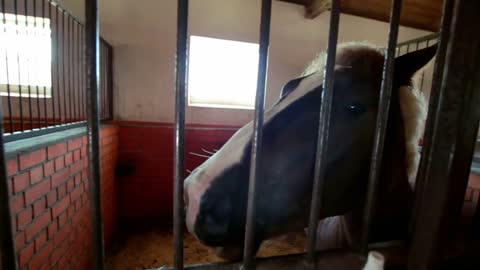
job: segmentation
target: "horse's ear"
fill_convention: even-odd
[[[292,80],[290,81],[282,88],[280,96],[280,99],[284,98],[286,96],[298,87],[302,80],[310,76],[311,75],[307,75],[307,76],[300,77]]]
[[[396,85],[401,86],[410,84],[410,81],[413,75],[427,64],[435,55],[437,51],[437,44],[400,56],[395,59],[394,76]]]

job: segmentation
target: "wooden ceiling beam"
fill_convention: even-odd
[[[436,32],[439,28],[442,11],[442,1],[434,0],[404,0],[403,3],[401,19],[401,25],[414,28]],[[391,1],[387,0],[342,0],[342,13],[368,18],[385,22],[389,21]],[[312,19],[329,9],[331,0],[279,0],[281,1],[288,2],[305,6],[306,14],[306,18]]]

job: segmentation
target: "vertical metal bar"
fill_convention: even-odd
[[[106,99],[105,76],[105,49],[104,44],[105,43],[101,42],[101,54],[100,52],[101,60],[101,92],[102,96],[101,101],[101,118],[104,119],[105,117],[106,103]]]
[[[66,75],[66,65],[65,61],[69,61],[66,55],[66,40],[67,38],[65,32],[65,15],[64,11],[61,11],[62,17],[62,87],[63,85],[61,92],[62,90],[63,102],[63,115],[61,115],[63,118],[63,123],[67,123],[67,91],[66,80],[68,75]]]
[[[113,85],[113,47],[107,44],[108,48],[108,65],[107,72],[108,92],[108,97],[109,113],[108,117],[109,119],[113,119],[114,110],[114,106]]]
[[[19,102],[20,118],[20,131],[24,131],[23,107],[22,99],[22,95],[21,74],[21,70],[20,55],[18,51],[17,50],[18,74],[18,92],[19,96],[18,98]],[[18,28],[19,23],[18,20],[18,0],[14,0],[14,9],[15,17],[16,33],[18,37],[20,34]]]
[[[249,183],[247,209],[243,265],[243,269],[252,269],[254,264],[255,240],[256,188],[257,177],[259,173],[259,168],[261,160],[262,150],[263,124],[265,89],[267,74],[268,57],[269,49],[272,0],[262,0],[261,14],[259,56],[257,84],[254,121],[254,131],[252,137],[252,142]]]
[[[87,63],[86,67],[87,81],[87,110],[88,114],[87,127],[88,150],[89,166],[90,194],[92,215],[93,241],[93,263],[94,269],[99,270],[104,269],[104,250],[102,224],[101,189],[100,158],[100,136],[99,101],[99,33],[98,8],[98,0],[85,0],[85,6],[86,12],[85,16],[86,20],[85,28],[86,32],[86,59]]]
[[[77,84],[76,100],[75,101],[77,105],[77,110],[76,115],[77,121],[81,121],[81,108],[83,104],[80,100],[80,96],[81,88],[80,90],[81,70],[81,64],[80,53],[81,49],[80,48],[81,40],[80,36],[81,26],[78,22],[76,25],[77,32],[76,39],[75,45],[76,43],[76,74],[77,78],[76,82]]]
[[[16,253],[14,229],[12,225],[13,221],[11,216],[9,194],[7,170],[4,147],[3,128],[3,103],[0,98],[0,128],[0,152],[0,216],[1,220],[0,225],[0,251],[1,269],[10,269],[14,270],[19,269],[16,258]]]
[[[62,124],[61,96],[61,92],[65,90],[63,86],[63,90],[60,85],[60,56],[62,56],[62,63],[63,61],[63,56],[60,49],[60,26],[59,15],[60,13],[58,7],[54,7],[56,11],[56,21],[57,27],[56,25],[57,35],[56,33],[57,41],[56,55],[57,57],[57,79],[58,85],[57,83],[58,109],[59,124]],[[62,76],[63,74],[64,68],[63,70],[62,68]],[[63,38],[63,32],[62,34],[62,40]],[[62,43],[62,48],[63,46],[63,41]]]
[[[41,120],[40,101],[40,94],[39,89],[38,80],[37,78],[36,85],[36,94],[37,116],[36,114],[37,119],[37,123],[38,127],[37,128],[41,129]],[[37,16],[36,12],[37,8],[37,0],[33,0],[33,11],[34,23],[35,33],[37,33]]]
[[[54,32],[52,26],[53,22],[52,9],[52,5],[49,0],[48,5],[48,15],[50,20],[51,30],[51,36],[52,40],[51,53],[52,56],[55,60],[55,65],[52,60],[51,67],[52,72],[51,75],[52,79],[51,80],[52,83],[51,90],[52,116],[52,125],[55,126],[56,124],[56,119],[55,102],[56,92],[54,91],[58,91],[59,86],[58,71],[58,65],[59,67],[58,60],[58,18],[56,18],[55,22],[55,26],[56,28]],[[54,67],[56,67],[55,72],[57,85],[57,89],[55,89],[54,84],[55,86],[54,79]],[[54,38],[55,42],[53,40]]]
[[[47,94],[46,87],[44,84],[43,91],[44,98],[43,96],[44,106],[44,120],[45,128],[48,127],[48,117],[47,98]],[[42,9],[42,31],[45,31],[45,0],[41,0],[42,2],[41,11]],[[53,89],[53,79],[51,76],[51,89]],[[53,71],[52,68],[53,67],[50,67],[50,71],[51,75]],[[51,21],[49,21],[49,25],[51,29]],[[50,61],[51,63],[53,62],[51,61]]]
[[[480,54],[478,50],[480,43],[479,29],[474,27],[480,7],[480,1],[459,0],[455,2],[454,14],[447,49],[441,88],[436,109],[429,121],[433,121],[433,129],[430,150],[424,158],[428,161],[425,174],[424,194],[419,207],[409,256],[408,269],[412,270],[437,269],[438,260],[444,246],[444,239],[449,234],[449,230],[452,226],[450,218],[455,219],[456,213],[452,216],[452,210],[457,211],[456,207],[464,197],[460,196],[459,192],[465,193],[464,188],[467,184],[471,161],[478,131],[478,125],[480,118],[480,94],[478,90],[480,86]]]
[[[188,18],[189,0],[178,0],[177,17],[177,33],[176,66],[176,89],[175,112],[174,145],[175,149],[174,156],[174,269],[181,270],[184,268],[183,255],[184,207],[183,196],[184,167],[184,140],[185,118],[186,82],[188,44]]]
[[[81,90],[82,98],[82,104],[85,104],[86,102],[86,76],[85,72],[86,60],[85,54],[81,54],[83,55],[82,60],[82,85],[82,92]],[[82,33],[82,43],[81,41],[82,47],[82,51],[83,53],[86,49],[85,46],[86,42],[85,38],[86,39],[85,35],[86,31],[84,27]],[[82,118],[84,121],[87,117],[86,116],[86,110],[85,106],[82,106]]]
[[[27,75],[27,80],[28,100],[29,118],[29,122],[30,126],[29,129],[33,129],[33,123],[34,125],[33,117],[31,95],[30,71],[31,58],[30,60],[30,58],[26,56],[27,60],[27,67],[26,71]],[[24,2],[25,22],[26,32],[27,30],[26,35],[28,35],[28,26],[29,28],[28,21],[28,0],[25,0]]]
[[[406,49],[406,53],[409,53],[410,51],[410,44],[407,44]]]
[[[310,209],[310,215],[308,231],[308,238],[306,243],[307,257],[307,262],[310,268],[314,268],[315,264],[315,254],[318,222],[320,217],[321,206],[322,202],[325,172],[325,161],[327,153],[328,136],[331,117],[331,111],[333,99],[334,83],[334,72],[336,57],[336,50],[338,39],[341,4],[340,0],[333,0],[330,17],[330,27],[327,48],[327,55],[326,64],[324,72],[322,97],[320,105],[319,126],[317,137],[316,155],[314,173],[314,180],[312,198]]]
[[[369,233],[375,205],[383,153],[384,144],[388,119],[393,83],[393,74],[395,55],[395,49],[397,42],[399,28],[399,24],[402,4],[402,0],[392,0],[388,41],[383,70],[383,78],[381,88],[378,111],[376,123],[376,129],[371,161],[371,165],[369,175],[367,194],[362,226],[361,245],[361,251],[365,254],[368,250]]]
[[[68,19],[67,23],[68,23],[67,37],[67,41],[68,49],[67,47],[68,75],[68,90],[69,112],[69,122],[70,124],[73,120],[73,96],[74,98],[73,91],[73,78],[72,80],[73,58],[72,50],[73,44],[73,35],[72,31],[73,21],[71,15],[66,18]]]
[[[13,122],[12,109],[11,93],[9,75],[9,67],[8,62],[9,64],[8,57],[8,50],[6,47],[5,52],[5,61],[6,67],[7,93],[8,112],[9,126],[9,132],[12,133],[14,132]],[[1,6],[2,20],[4,25],[6,25],[5,6],[5,0],[1,0]]]
[[[447,47],[450,37],[451,25],[455,0],[444,0],[443,5],[443,13],[441,22],[440,34],[436,58],[434,66],[427,117],[423,139],[422,152],[415,183],[415,196],[413,209],[409,227],[410,234],[413,234],[413,229],[419,209],[423,195],[426,174],[429,161],[427,157],[431,156],[432,146],[432,140],[435,135],[434,130],[434,122],[433,120],[439,104],[439,101],[443,75],[446,58]]]
[[[76,95],[77,89],[76,84],[77,70],[78,64],[77,55],[76,44],[78,44],[78,40],[75,40],[76,36],[76,27],[77,23],[72,19],[72,39],[71,37],[72,46],[72,96],[71,98],[73,106],[73,111],[72,122],[76,122],[77,118],[77,99]]]

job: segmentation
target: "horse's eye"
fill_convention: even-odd
[[[353,103],[347,107],[347,111],[351,114],[357,116],[363,114],[366,110],[364,106],[360,104],[356,103]]]

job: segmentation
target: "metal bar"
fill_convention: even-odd
[[[402,0],[392,0],[389,31],[388,42],[383,70],[383,77],[380,94],[376,124],[376,129],[371,161],[368,184],[362,228],[361,241],[361,251],[364,253],[368,252],[368,245],[371,222],[374,212],[379,181],[380,171],[382,165],[383,151],[389,112],[393,83],[393,74],[395,55],[395,49],[397,45],[400,17],[402,4]]]
[[[77,71],[76,69],[77,81],[77,92],[76,97],[77,109],[76,116],[78,121],[83,120],[81,116],[81,107],[82,109],[84,103],[81,102],[81,72],[82,68],[81,61],[81,50],[80,46],[81,42],[81,37],[80,33],[81,29],[81,25],[77,23],[77,32],[76,49],[77,56],[76,59],[76,63]]]
[[[52,114],[52,125],[56,125],[56,121],[55,102],[56,93],[55,90],[58,90],[59,86],[58,71],[58,52],[58,38],[58,20],[57,18],[55,23],[56,27],[56,31],[54,31],[53,30],[51,26],[51,36],[52,40],[51,45],[51,54],[52,56],[55,60],[55,66],[52,60],[51,67],[51,76],[52,78],[51,83],[52,81],[51,92]],[[50,21],[50,25],[52,25],[52,6],[50,2],[48,2],[48,14]],[[55,89],[54,84],[55,86],[54,79],[54,66],[56,67],[55,74],[56,75],[57,89]],[[55,39],[55,42],[53,42],[53,39]],[[55,36],[53,33],[55,32]]]
[[[19,269],[18,266],[16,256],[16,249],[14,237],[15,237],[14,229],[12,225],[13,222],[10,210],[10,206],[8,182],[8,178],[4,147],[3,120],[3,103],[1,98],[0,100],[0,171],[0,216],[1,220],[0,225],[0,251],[1,269],[10,269],[15,270]],[[2,12],[4,3],[2,0]]]
[[[32,108],[31,93],[30,74],[30,60],[28,56],[27,58],[27,72],[26,70],[27,76],[27,83],[28,99],[29,119],[30,128],[28,129],[33,129],[33,122],[34,124],[33,117]],[[29,25],[28,24],[28,0],[24,0],[25,23],[26,31],[27,31]],[[22,99],[22,95],[20,93],[20,99]],[[25,34],[28,35],[28,32]]]
[[[103,119],[105,118],[106,110],[106,100],[105,73],[105,47],[102,41],[101,43],[101,54],[100,52],[101,60],[101,91],[102,95],[101,102],[102,100],[101,113],[101,118]]]
[[[60,9],[56,8],[56,25],[57,31],[56,35],[57,41],[56,55],[57,59],[57,79],[58,85],[57,83],[58,110],[59,124],[62,124],[61,96],[60,94],[64,89],[61,90],[60,83],[60,55],[61,57],[60,48],[60,35],[59,28],[60,30],[59,14],[59,10]],[[62,62],[63,60],[63,55],[62,57]],[[62,38],[63,40],[63,36],[62,34]],[[63,71],[62,74],[63,76]]]
[[[73,38],[72,31],[71,26],[72,28],[72,22],[71,17],[67,17],[68,30],[67,31],[67,46],[68,44],[67,53],[67,57],[68,65],[67,69],[68,75],[68,89],[69,111],[69,122],[73,122],[73,88],[72,70],[73,60],[72,50],[73,42]]]
[[[114,108],[113,81],[113,47],[107,44],[108,50],[108,67],[107,72],[108,92],[109,98],[108,96],[109,104],[109,115],[108,119],[111,120],[113,119],[114,112]]]
[[[86,60],[85,54],[83,54],[82,61],[82,86],[82,92],[81,90],[82,98],[82,104],[85,104],[86,102],[86,76],[85,72]],[[85,43],[86,45],[85,36],[85,28],[83,28],[82,35],[82,43],[81,41],[82,47],[82,52],[85,52]],[[82,119],[86,119],[86,110],[85,106],[82,106]]]
[[[36,94],[37,112],[37,116],[36,114],[37,120],[38,128],[42,128],[41,125],[41,120],[40,101],[40,95],[38,82],[36,82]],[[33,10],[34,24],[34,28],[37,29],[37,16],[36,12],[37,8],[37,0],[33,0]],[[42,19],[43,21],[43,16]],[[33,130],[33,125],[32,128]]]
[[[11,97],[11,93],[9,76],[8,55],[8,50],[6,47],[5,52],[6,76],[7,84],[7,86],[6,84],[7,92],[8,113],[9,125],[9,129],[10,133],[13,133],[14,131],[12,113],[12,107],[11,102],[12,104]],[[5,6],[5,0],[1,0],[1,11],[3,19],[2,20],[4,25],[6,25]]]
[[[43,92],[44,98],[43,96],[44,106],[44,114],[45,128],[49,127],[48,126],[48,117],[47,98],[47,93],[45,84],[43,88]],[[41,0],[42,2],[41,11],[42,9],[42,25],[43,31],[45,28],[45,0]],[[51,74],[51,86],[50,91],[52,91],[53,87],[53,78]],[[50,72],[52,75],[53,70],[51,66]],[[49,25],[51,29],[51,21],[49,21]]]
[[[78,99],[78,89],[77,84],[78,80],[78,66],[79,68],[78,61],[78,39],[74,39],[78,36],[78,24],[75,23],[75,21],[72,21],[72,69],[73,77],[72,82],[73,90],[72,94],[73,96],[72,100],[73,106],[73,122],[77,121],[79,120],[78,113],[78,106],[79,108]]]
[[[316,243],[318,222],[320,218],[320,214],[322,203],[325,173],[325,161],[327,157],[327,153],[328,135],[330,126],[334,87],[334,72],[336,57],[336,51],[338,39],[341,4],[340,0],[333,0],[330,17],[330,27],[327,48],[327,53],[326,64],[324,72],[322,97],[320,105],[319,120],[319,128],[317,136],[316,156],[315,161],[313,190],[310,211],[310,215],[308,231],[308,236],[306,244],[307,256],[307,261],[310,269],[314,269]]]
[[[20,56],[18,50],[17,52],[18,72],[18,92],[19,96],[18,101],[19,101],[20,119],[20,131],[24,131],[23,109],[22,98],[21,74],[20,61]],[[19,24],[18,21],[18,0],[14,0],[14,5],[15,21],[15,25],[18,26]],[[18,37],[19,35],[18,27],[17,27],[16,28],[16,33]]]
[[[423,89],[425,76],[425,72],[422,72],[421,82],[420,89],[424,90]],[[429,45],[429,41],[431,40],[427,40],[426,43],[426,47],[430,46]]]
[[[464,198],[458,194],[467,184],[473,152],[478,130],[478,123],[480,119],[480,94],[478,90],[480,86],[480,54],[478,50],[480,43],[479,29],[471,26],[476,22],[478,10],[480,10],[480,1],[455,1],[455,3],[449,41],[447,46],[446,57],[439,96],[436,110],[428,121],[433,121],[433,136],[430,143],[431,149],[424,158],[428,161],[425,174],[424,194],[419,207],[418,214],[414,229],[408,264],[408,269],[412,270],[437,269],[439,255],[443,253],[445,238],[449,233],[452,224],[450,220],[452,212],[457,206],[457,200]]]
[[[189,0],[178,0],[177,17],[177,38],[176,61],[176,87],[175,110],[174,145],[174,235],[174,265],[175,269],[180,270],[184,269],[183,256],[184,255],[183,248],[184,216],[183,188],[184,174],[184,150],[185,111],[186,89],[186,75],[188,63],[187,61],[188,47],[187,43],[188,39],[188,18]]]
[[[254,269],[255,244],[255,240],[256,191],[257,175],[258,177],[262,153],[263,121],[266,78],[267,78],[267,69],[269,49],[272,0],[262,0],[260,30],[260,35],[258,72],[255,104],[254,127],[252,138],[249,183],[245,234],[245,238],[243,260],[243,270]]]
[[[443,12],[441,22],[441,26],[439,34],[439,41],[433,73],[433,78],[431,87],[427,117],[423,139],[422,153],[417,173],[415,184],[414,204],[411,218],[409,228],[410,235],[412,235],[414,226],[421,202],[423,195],[426,174],[429,161],[427,157],[431,156],[432,146],[432,140],[435,135],[434,130],[434,124],[433,120],[438,107],[442,82],[440,78],[443,78],[443,75],[446,58],[447,47],[450,35],[453,12],[455,0],[444,0],[443,5]]]
[[[61,90],[63,99],[63,116],[61,113],[60,116],[63,117],[63,122],[65,123],[69,122],[67,120],[67,96],[66,98],[67,93],[66,78],[67,77],[66,72],[65,61],[69,61],[66,55],[66,46],[65,42],[67,37],[66,38],[65,31],[65,15],[62,11],[62,64],[62,86],[63,86]]]
[[[85,0],[85,14],[86,22],[85,26],[86,34],[86,59],[87,63],[86,67],[87,81],[87,109],[88,115],[87,128],[89,170],[90,192],[93,235],[93,268],[97,270],[104,269],[104,262],[105,254],[103,241],[102,220],[101,193],[100,154],[100,135],[99,102],[99,29],[98,6],[98,0]]]

